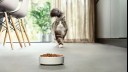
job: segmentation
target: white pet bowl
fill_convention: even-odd
[[[63,65],[64,63],[64,56],[54,57],[44,57],[40,56],[39,59],[40,66],[41,65]]]

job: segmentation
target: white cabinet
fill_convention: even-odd
[[[119,0],[120,2],[119,1],[120,5],[120,15],[119,13],[120,17],[120,26],[119,24],[120,28],[120,33],[119,37],[124,38],[128,37],[127,36],[127,0]]]
[[[98,32],[98,37],[101,38],[110,38],[110,0],[99,0],[99,1],[97,5],[97,23],[98,21],[97,26],[98,31],[97,34]]]
[[[97,29],[98,33],[97,31],[98,34],[98,36],[97,34],[98,38],[122,38],[120,37],[126,38],[127,36],[127,0],[99,0],[98,4],[97,5],[97,27],[98,31]]]
[[[120,30],[119,32],[120,29],[119,27],[120,25],[119,21],[120,23],[119,19],[120,17],[119,16],[120,12],[119,14],[120,11],[119,0],[110,0],[110,29],[111,27],[110,31],[111,29],[110,34],[110,38],[119,38]]]

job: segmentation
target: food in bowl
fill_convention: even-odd
[[[64,55],[59,54],[52,54],[48,53],[46,54],[40,55],[40,57],[60,57]]]
[[[44,54],[40,55],[40,58],[39,59],[40,65],[63,65],[64,63],[64,56],[61,54],[56,54],[46,53],[48,54]]]

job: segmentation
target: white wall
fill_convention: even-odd
[[[98,4],[97,5],[97,17],[98,31],[97,29],[98,33],[98,38],[123,38],[121,37],[126,38],[127,36],[127,0],[99,0]]]

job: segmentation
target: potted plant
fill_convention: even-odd
[[[42,41],[47,41],[45,40],[46,38],[46,33],[47,35],[49,31],[51,26],[51,21],[49,13],[50,14],[51,5],[50,2],[47,2],[42,5],[44,6],[40,6],[37,4],[31,4],[33,5],[32,8],[30,15],[33,17],[33,24],[35,24],[39,27],[40,31],[42,34]]]

